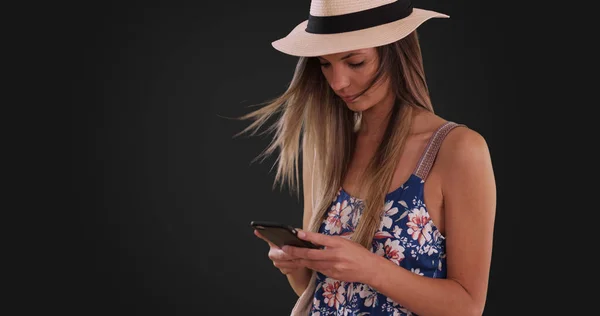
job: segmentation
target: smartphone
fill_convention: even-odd
[[[319,249],[321,248],[308,241],[300,239],[297,235],[298,231],[294,227],[276,222],[260,221],[252,221],[250,224],[253,228],[257,230],[267,239],[280,248],[286,245],[307,248]]]

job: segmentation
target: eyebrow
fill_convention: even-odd
[[[361,54],[365,54],[361,52],[353,52],[351,53],[350,53],[342,57],[340,60],[343,60],[355,55]],[[324,60],[327,61],[326,59],[320,56],[319,57],[320,60]]]

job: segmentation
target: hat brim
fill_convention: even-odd
[[[293,56],[310,57],[319,56],[354,50],[380,46],[392,43],[401,39],[408,35],[424,22],[432,18],[449,18],[448,15],[434,11],[417,8],[413,8],[413,12],[408,16],[400,20],[385,24],[360,30],[334,34],[313,34],[305,31],[308,21],[306,20],[297,25],[287,36],[276,41],[272,42],[272,46],[279,51]]]

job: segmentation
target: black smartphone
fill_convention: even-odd
[[[252,221],[250,224],[253,228],[257,230],[267,239],[280,248],[286,245],[307,248],[319,249],[321,248],[308,241],[300,239],[297,235],[298,231],[294,227],[276,222],[260,221]]]

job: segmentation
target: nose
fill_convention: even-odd
[[[342,90],[350,85],[350,79],[343,69],[337,68],[337,69],[333,67],[330,79],[330,85],[333,90],[337,92],[341,92]]]

